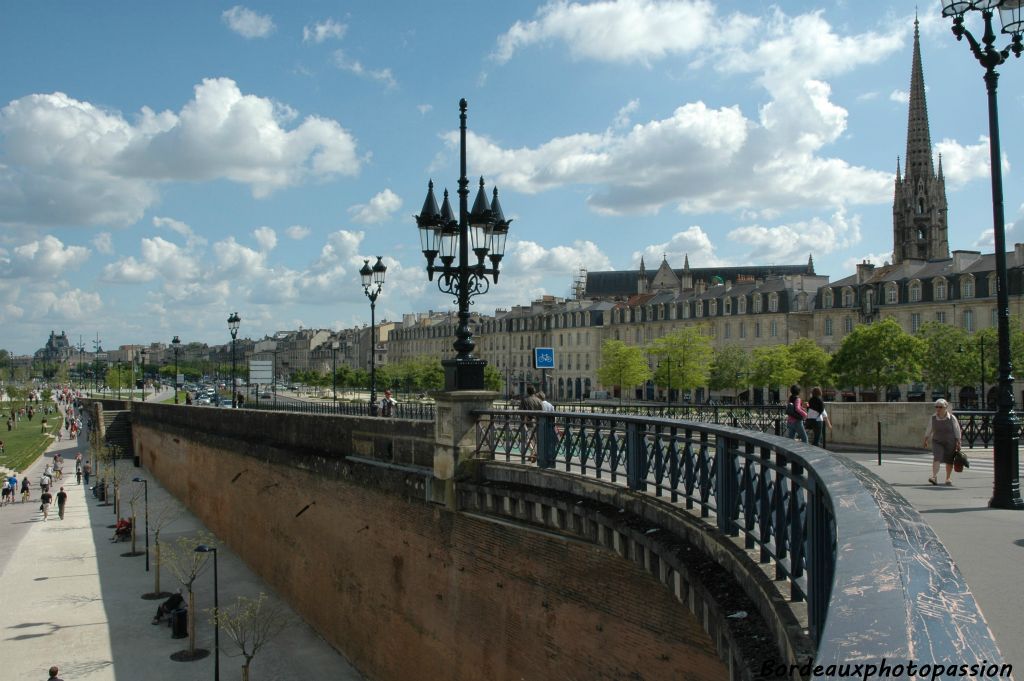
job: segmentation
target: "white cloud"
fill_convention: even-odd
[[[847,217],[841,209],[831,216],[831,221],[827,222],[815,217],[810,220],[771,227],[756,225],[740,227],[729,232],[729,238],[749,248],[747,258],[753,262],[764,262],[766,257],[773,262],[788,262],[803,259],[809,254],[820,254],[846,250],[861,241],[860,216]]]
[[[501,263],[499,282],[492,286],[482,305],[506,307],[521,304],[545,294],[564,296],[568,294],[572,279],[581,266],[591,270],[612,270],[611,261],[594,242],[587,240],[575,240],[572,244],[547,247],[532,241],[511,239],[507,245],[505,258]],[[421,268],[416,267],[411,269],[420,280],[424,279]],[[547,286],[552,280],[558,282],[560,288],[550,291]]]
[[[429,104],[421,104],[416,107],[420,114],[424,115],[433,110],[433,106]]]
[[[276,28],[270,15],[261,15],[240,5],[236,5],[222,13],[222,19],[231,30],[248,39],[267,37]]]
[[[220,269],[219,274],[224,277],[248,277],[263,271],[265,266],[266,255],[237,243],[233,236],[227,239],[213,244],[213,251]]]
[[[66,245],[51,234],[42,238],[16,246],[9,252],[0,250],[0,264],[5,265],[0,271],[0,278],[50,278],[66,274],[72,270],[77,270],[88,258],[90,252],[87,247]]]
[[[870,91],[858,95],[856,99],[859,101],[870,101],[878,98],[879,94],[877,91]]]
[[[64,321],[69,322],[91,320],[98,314],[102,306],[100,295],[94,292],[85,292],[80,289],[62,288],[58,290],[49,290],[37,291],[30,294],[32,305],[33,317],[39,319],[47,319],[59,322]]]
[[[266,226],[262,226],[253,231],[253,235],[263,252],[268,252],[274,249],[277,244],[277,237],[276,232],[271,228]]]
[[[625,105],[618,111],[614,124],[618,128],[623,128],[628,126],[631,121],[630,115],[638,110],[639,106],[639,99],[633,99]]]
[[[843,273],[837,276],[842,277],[855,273],[857,264],[865,262],[872,264],[879,267],[892,262],[892,251],[880,253],[871,253],[847,259],[843,263]]]
[[[304,27],[303,32],[303,40],[306,42],[311,42],[319,44],[329,39],[341,39],[345,34],[348,26],[332,19],[328,19],[324,21],[316,23],[312,27],[308,26]]]
[[[907,105],[909,102],[909,94],[907,91],[899,90],[895,90],[890,93],[889,98],[892,101],[898,103],[902,105]]]
[[[680,53],[692,53],[706,47],[706,41],[714,39],[720,27],[713,24],[715,6],[707,0],[682,0],[675,2],[651,0],[598,1],[585,5],[560,1],[550,2],[538,10],[536,20],[516,23],[498,39],[498,46],[492,57],[501,64],[507,61],[519,50],[530,45],[558,40],[565,42],[575,58],[605,61],[646,61]]]
[[[514,25],[501,39],[494,58],[503,62],[528,45],[556,40],[563,41],[575,57],[610,62],[649,62],[672,54],[691,58],[692,67],[712,67],[725,75],[752,74],[770,97],[752,120],[736,107],[711,108],[699,101],[680,105],[670,116],[635,125],[625,132],[580,133],[550,140],[533,149],[505,149],[477,136],[471,147],[474,159],[496,182],[527,193],[574,184],[594,187],[588,202],[593,209],[606,213],[653,212],[670,203],[687,212],[755,209],[773,211],[806,206],[843,206],[850,203],[880,203],[891,200],[891,176],[823,155],[823,150],[846,132],[847,111],[831,101],[831,86],[821,80],[885,58],[904,44],[904,27],[887,34],[837,35],[819,12],[790,17],[775,9],[763,18],[736,14],[718,16],[715,4],[707,1],[608,0],[589,4],[552,2],[542,8],[534,21]],[[458,143],[454,135],[445,137],[451,149]]]
[[[29,95],[13,101],[0,110],[0,134],[5,142],[0,161],[0,225],[124,225],[134,223],[158,199],[157,186],[161,181],[199,181],[225,179],[250,185],[254,196],[263,197],[280,188],[340,175],[355,175],[362,161],[356,155],[356,140],[335,121],[309,116],[290,131],[282,125],[296,116],[294,110],[265,98],[243,94],[232,79],[207,79],[195,87],[195,97],[177,114],[143,109],[131,124],[120,113],[105,111],[61,93]]]
[[[157,236],[150,238],[143,238],[140,242],[140,257],[128,256],[104,267],[101,279],[114,283],[143,283],[153,281],[159,277],[169,282],[190,282],[200,279],[204,268],[199,264],[200,255]]]
[[[389,89],[397,88],[397,82],[390,68],[376,69],[366,69],[360,61],[348,58],[342,50],[337,50],[334,54],[334,63],[338,68],[352,73],[360,77],[375,80],[382,83]]]
[[[293,225],[286,228],[285,232],[288,237],[294,240],[301,240],[307,237],[311,234],[311,230],[307,227],[300,225]]]
[[[367,204],[360,204],[353,206],[348,209],[353,221],[359,224],[373,224],[386,221],[392,217],[394,213],[401,209],[402,203],[401,198],[386,187],[384,190],[373,196]]]
[[[981,136],[978,143],[974,145],[963,145],[954,140],[944,139],[935,145],[935,150],[941,157],[943,172],[949,189],[958,189],[967,183],[975,179],[989,179],[991,169],[989,140],[988,136]],[[1009,172],[1010,166],[1007,155],[1003,153],[1002,162],[1002,169],[1004,173]]]
[[[641,251],[634,251],[631,256],[630,262],[625,265],[628,269],[638,268],[641,256],[645,259],[645,265],[659,265],[663,255],[674,268],[682,268],[685,258],[689,258],[692,267],[707,267],[727,263],[717,256],[712,242],[709,236],[700,226],[694,225],[683,231],[677,232],[666,242],[647,246]]]
[[[208,243],[206,239],[196,234],[188,224],[174,219],[155,216],[152,221],[154,226],[160,228],[166,228],[185,238],[187,247],[193,249],[204,246]]]
[[[95,249],[100,253],[107,255],[113,254],[112,234],[108,232],[101,232],[96,234],[92,240],[92,243]]]

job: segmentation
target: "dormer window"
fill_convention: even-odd
[[[910,283],[909,288],[909,299],[912,303],[921,301],[921,282],[915,280]]]
[[[826,288],[823,294],[823,304],[824,308],[829,309],[833,307],[834,303],[834,294],[830,288]]]
[[[975,283],[973,275],[967,275],[961,279],[961,297],[965,299],[974,298],[975,296]]]
[[[746,296],[739,296],[737,303],[737,314],[746,314]]]
[[[729,316],[732,312],[732,302],[731,298],[726,298],[723,303],[724,314]]]
[[[761,313],[762,309],[762,299],[761,294],[754,294],[753,299],[753,313]]]
[[[778,295],[775,293],[771,293],[768,298],[768,304],[769,312],[778,312]]]
[[[854,303],[854,293],[852,288],[847,287],[842,290],[842,306],[846,308],[853,307]]]
[[[897,284],[891,283],[886,286],[886,304],[898,304],[898,289]]]
[[[947,299],[947,283],[945,279],[941,278],[937,278],[933,283],[934,297],[935,301],[943,301]]]
[[[716,316],[717,314],[718,301],[714,299],[709,301],[709,316]]]

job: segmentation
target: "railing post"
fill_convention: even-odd
[[[643,439],[643,432],[636,422],[626,422],[626,452],[627,484],[630,489],[637,490],[646,490],[647,465],[646,450]]]
[[[831,549],[831,530],[828,511],[824,501],[824,492],[815,478],[811,477],[807,507],[807,598],[809,630],[815,642],[819,642],[827,612],[834,571],[834,559]]]
[[[735,536],[739,533],[734,521],[737,516],[738,488],[736,458],[732,450],[730,439],[718,435],[716,439],[716,499],[717,523],[719,531],[728,536]]]
[[[538,452],[537,459],[538,467],[543,469],[554,468],[556,460],[556,435],[554,425],[554,418],[550,413],[546,413],[538,418],[537,431],[537,448]]]

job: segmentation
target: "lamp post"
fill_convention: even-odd
[[[384,282],[387,268],[382,261],[382,256],[377,256],[377,262],[370,268],[368,259],[364,259],[364,266],[360,269],[361,282],[365,294],[370,301],[371,313],[370,353],[371,365],[370,377],[371,381],[371,391],[369,409],[371,416],[377,416],[375,358],[376,343],[375,322],[375,302],[382,289]]]
[[[997,285],[998,327],[998,393],[996,414],[993,419],[994,451],[994,473],[993,494],[989,502],[990,507],[1024,510],[1024,501],[1020,496],[1018,419],[1014,411],[1015,405],[1010,347],[1008,290],[997,95],[998,74],[996,68],[1004,63],[1012,53],[1018,58],[1023,51],[1022,34],[1024,30],[1023,3],[1019,0],[943,0],[943,16],[954,18],[952,30],[958,41],[966,37],[973,55],[985,70],[984,78],[988,96],[991,182]],[[980,43],[964,25],[965,12],[980,11],[984,24],[984,33]],[[1001,51],[994,47],[996,36],[993,26],[994,11],[999,9],[1002,32],[1011,35],[1011,43]]]
[[[146,378],[145,369],[145,364],[148,353],[147,349],[144,348],[140,350],[140,372],[142,384],[142,401],[146,402],[145,383]]]
[[[235,376],[236,368],[235,346],[236,342],[237,334],[241,319],[237,312],[233,312],[228,318],[227,321],[232,341],[231,346],[232,371],[231,374],[231,400],[232,408],[237,408],[236,389],[236,380]]]
[[[217,548],[205,545],[200,545],[195,548],[195,552],[202,553],[213,553],[214,593],[214,612],[215,634],[215,665],[214,680],[219,681],[219,614],[218,591],[217,550]]]
[[[133,482],[140,482],[144,484],[144,496],[145,518],[145,545],[146,559],[145,563],[147,572],[151,571],[150,570],[149,543],[148,516],[148,480],[140,477],[134,477]]]
[[[420,214],[415,217],[420,236],[422,251],[426,259],[428,280],[432,280],[435,273],[442,275],[438,280],[438,290],[456,297],[458,305],[458,324],[453,348],[458,352],[455,358],[442,361],[445,372],[445,390],[482,390],[484,386],[484,368],[486,361],[472,356],[475,345],[469,325],[469,305],[471,297],[486,293],[490,286],[489,275],[496,284],[511,220],[506,220],[499,202],[497,187],[493,191],[493,199],[488,201],[482,176],[472,210],[468,208],[469,181],[466,174],[466,140],[467,102],[462,98],[459,103],[460,115],[460,176],[458,181],[459,207],[458,222],[454,218],[446,189],[440,211],[433,192],[433,181],[428,182],[428,192]],[[475,264],[469,263],[469,252],[471,248],[477,259]],[[485,259],[490,259],[490,267],[484,264]],[[439,256],[442,265],[434,265]]]
[[[80,335],[80,340],[76,348],[79,354],[79,381],[80,387],[83,391],[86,389],[84,368],[83,361],[83,355],[85,346]]]
[[[181,342],[178,336],[175,335],[172,340],[171,344],[174,356],[174,375],[173,379],[174,393],[174,404],[179,404],[178,393],[178,359]]]
[[[667,407],[671,407],[672,401],[671,391],[672,389],[672,367],[675,363],[678,367],[678,361],[670,357],[666,357],[663,361],[667,364]]]
[[[276,387],[278,382],[277,367],[278,365],[277,360],[278,348],[276,342],[272,351],[273,357],[272,383],[273,387],[273,402],[272,406],[276,409]]]
[[[337,352],[339,348],[339,344],[336,340],[331,343],[332,359],[332,396],[334,408],[334,411],[337,412],[337,381],[336,360]]]

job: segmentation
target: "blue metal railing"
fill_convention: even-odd
[[[761,564],[774,564],[776,579],[788,581],[791,601],[807,601],[810,632],[818,642],[825,621],[836,562],[836,521],[832,500],[823,481],[800,452],[821,450],[751,430],[675,420],[606,414],[487,410],[477,412],[476,456],[524,464],[535,462],[538,466],[620,484],[693,510],[724,535],[742,538],[747,549],[757,549]]]

